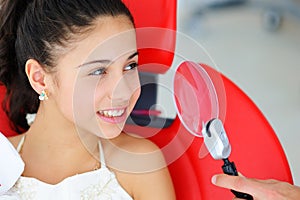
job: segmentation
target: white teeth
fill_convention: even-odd
[[[113,110],[103,111],[99,111],[100,114],[106,117],[118,117],[122,115],[125,111],[124,109],[120,110]]]

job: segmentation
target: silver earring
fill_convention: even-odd
[[[47,93],[46,93],[44,89],[39,96],[39,100],[43,101],[48,99]]]

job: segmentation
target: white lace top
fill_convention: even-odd
[[[10,200],[14,199],[23,200],[41,200],[60,199],[67,200],[67,199],[76,200],[132,200],[132,198],[121,186],[118,182],[114,173],[107,168],[105,162],[103,150],[100,142],[99,141],[100,157],[101,167],[100,169],[84,173],[72,176],[65,179],[57,184],[54,185],[43,182],[35,178],[20,176],[15,185],[6,193],[4,195],[0,196],[0,200],[4,199]],[[22,146],[24,141],[24,136],[19,143],[17,150],[19,152]]]

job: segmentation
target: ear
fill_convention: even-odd
[[[39,62],[34,59],[28,59],[25,65],[25,71],[27,75],[29,81],[33,89],[39,94],[44,90],[46,89],[45,78],[46,73],[45,72],[42,66]]]

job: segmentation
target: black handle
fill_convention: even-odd
[[[234,163],[235,162],[231,162],[227,159],[223,159],[224,163],[224,165],[222,167],[224,173],[230,175],[234,176],[238,176],[238,171],[237,173],[236,167]],[[244,193],[233,190],[230,191],[237,197],[243,199],[249,200],[253,200],[253,197],[251,195]]]

